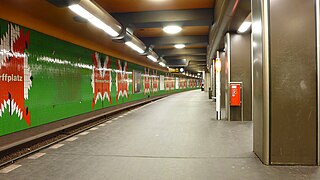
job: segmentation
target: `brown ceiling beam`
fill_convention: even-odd
[[[145,44],[149,46],[152,45],[155,47],[159,46],[170,45],[178,44],[182,43],[187,45],[190,44],[198,44],[202,43],[207,45],[208,41],[208,36],[167,36],[163,37],[148,37],[140,38]]]
[[[209,26],[213,24],[213,8],[206,8],[202,9],[176,10],[154,11],[135,12],[129,13],[112,13],[111,15],[120,22],[124,25],[128,25],[131,24],[135,25],[140,28],[162,27],[164,24],[177,23],[183,23],[179,25],[187,26],[183,22],[188,23],[189,26],[193,24],[198,25],[204,25]]]
[[[166,57],[164,56],[182,55],[206,55],[207,51],[207,49],[205,48],[199,48],[195,49],[161,49],[155,50],[158,55],[162,56]]]

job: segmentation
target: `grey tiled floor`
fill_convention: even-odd
[[[206,93],[197,90],[173,95],[157,102],[147,105],[120,118],[84,136],[79,136],[77,140],[70,142],[63,142],[65,145],[57,149],[48,149],[41,151],[47,154],[35,160],[24,159],[15,163],[23,166],[7,174],[0,174],[0,179],[72,179],[76,180],[83,179],[110,179],[114,180],[137,179],[165,179],[193,179],[197,180],[208,179],[307,179],[320,179],[320,172],[318,167],[286,167],[264,166],[256,157],[252,151],[252,122],[237,122],[215,121],[214,103],[209,101]]]

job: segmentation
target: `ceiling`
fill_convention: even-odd
[[[45,0],[1,0],[0,11],[0,18],[16,23],[23,26],[68,42],[115,57],[117,58],[124,59],[131,62],[158,70],[166,71],[167,69],[160,66],[152,62],[145,57],[138,54],[123,43],[119,43],[113,42],[111,38],[99,29],[87,23],[79,23],[74,20],[74,15],[67,7],[57,7]],[[57,0],[60,1],[64,0]]]
[[[94,0],[125,27],[130,27],[134,30],[134,34],[145,43],[147,47],[152,47],[155,52],[166,60],[169,67],[185,67],[186,70],[194,73],[207,69],[205,65],[208,41],[209,28],[213,23],[213,9],[215,0]],[[74,20],[75,15],[66,7],[59,8],[51,4],[46,0],[3,0],[0,10],[6,13],[0,13],[0,17],[8,20],[50,35],[79,45],[134,62],[138,64],[145,64],[154,67],[155,65],[144,57],[137,54],[127,47],[122,43],[115,43],[98,29],[87,23],[79,23]],[[181,26],[183,29],[180,33],[173,35],[166,34],[162,29],[164,26],[173,24]],[[187,46],[183,49],[175,49],[173,45],[178,43],[182,43]]]
[[[155,52],[166,60],[169,67],[185,67],[186,70],[195,73],[206,70],[206,57],[208,41],[209,29],[213,22],[213,14],[214,0],[131,0],[123,0],[119,1],[113,0],[96,0],[97,3],[106,10],[118,21],[125,27],[130,27],[134,30],[134,34],[149,47],[152,47]],[[182,27],[182,32],[172,35],[166,33],[161,29],[167,25],[178,25]],[[174,48],[174,45],[179,43],[187,46],[183,49],[178,49]]]
[[[112,13],[138,12],[150,11],[171,10],[197,9],[206,8],[213,8],[214,4],[214,0],[95,0],[100,6],[104,8],[107,12]]]
[[[138,37],[147,46],[152,48],[159,56],[164,58],[170,67],[185,67],[186,71],[196,72],[206,70],[206,59],[209,35],[210,28],[214,22],[214,16],[219,18],[221,14],[219,6],[219,2],[223,2],[227,0],[94,0],[125,27],[129,27],[134,31],[134,35]],[[98,29],[87,23],[81,23],[74,20],[75,16],[69,9],[65,7],[59,8],[49,3],[48,0],[1,0],[0,12],[0,18],[7,20],[72,43],[142,65],[157,69],[167,70],[150,61],[145,57],[138,54],[122,43],[116,43],[104,33]],[[237,8],[226,30],[234,33],[250,12],[250,0],[241,0],[238,4]],[[166,34],[162,29],[164,26],[173,24],[181,26],[183,29],[180,33],[173,35]],[[183,49],[175,49],[173,45],[182,43],[187,46]],[[222,37],[221,44],[222,50],[224,45]],[[69,1],[67,0],[56,0],[59,1]]]

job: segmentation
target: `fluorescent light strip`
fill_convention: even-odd
[[[94,17],[93,15],[79,5],[77,4],[73,5],[68,6],[69,9],[73,11],[73,12],[86,19],[89,19]]]
[[[95,17],[88,19],[88,21],[98,28],[99,28],[106,32],[107,33],[111,36],[115,37],[119,35],[119,33],[118,33],[109,26],[104,23],[99,19]]]
[[[77,4],[75,5],[68,6],[68,8],[78,15],[86,19],[92,24],[98,28],[101,29],[111,36],[115,37],[120,35],[119,34],[119,33],[114,30],[109,26],[103,22],[99,19],[94,16],[89,12],[80,6],[80,5]]]
[[[162,67],[166,67],[166,66],[163,62],[159,62],[159,63]]]
[[[238,31],[239,33],[243,33],[247,31],[250,27],[251,26],[251,22],[243,22],[239,28]]]
[[[148,55],[147,58],[155,62],[157,62],[157,60],[154,56],[150,55]]]
[[[136,51],[141,54],[144,53],[144,50],[139,47],[130,41],[128,41],[124,43],[132,49]]]

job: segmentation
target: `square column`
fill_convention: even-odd
[[[265,164],[296,165],[318,165],[318,120],[317,116],[318,110],[317,93],[317,61],[316,42],[317,38],[316,29],[316,1],[310,0],[306,1],[298,0],[252,0],[252,45],[253,105],[254,139],[254,151],[257,155]]]

